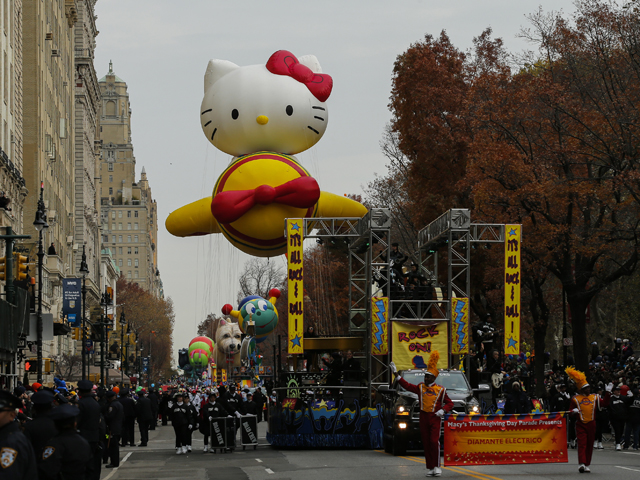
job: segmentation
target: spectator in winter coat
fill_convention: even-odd
[[[526,393],[521,390],[521,386],[519,382],[516,381],[511,383],[512,391],[506,395],[506,402],[504,408],[504,414],[521,414],[530,413],[532,409],[531,401]]]
[[[625,427],[625,442],[624,449],[628,449],[631,444],[631,435],[633,435],[633,443],[632,447],[635,451],[639,449],[640,423],[640,398],[638,395],[638,389],[633,392],[629,389],[627,396],[632,398],[628,406],[628,415]]]

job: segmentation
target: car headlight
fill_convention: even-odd
[[[478,401],[474,396],[467,404],[466,409],[467,413],[472,415],[479,414],[481,413],[480,408],[480,406]]]
[[[406,407],[402,405],[400,405],[396,407],[396,415],[409,415],[409,409]]]

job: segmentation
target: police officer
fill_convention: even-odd
[[[90,480],[99,480],[101,468],[101,449],[100,445],[101,433],[105,431],[104,420],[101,413],[100,405],[93,395],[93,383],[89,380],[82,380],[78,382],[79,398],[78,405],[77,428],[79,433],[89,444],[91,451],[91,460],[87,466],[87,478]]]
[[[148,434],[151,424],[155,425],[155,417],[153,416],[152,403],[150,399],[146,395],[145,389],[140,390],[138,400],[136,404],[136,408],[137,418],[141,439],[140,447],[144,447],[147,446],[148,440]]]
[[[50,391],[43,390],[36,393],[30,398],[33,405],[33,412],[34,418],[26,423],[24,430],[24,434],[32,444],[36,456],[36,460],[39,464],[42,459],[42,452],[45,445],[58,433],[53,420],[50,415],[53,408],[54,394]]]
[[[121,446],[124,447],[128,444],[131,446],[136,446],[135,441],[135,424],[136,414],[135,401],[130,396],[130,390],[124,386],[120,392],[119,402],[123,405],[124,418],[122,431]]]
[[[176,452],[178,455],[187,453],[187,449],[189,433],[189,425],[193,425],[191,417],[191,410],[183,401],[184,397],[182,391],[175,394],[175,403],[172,403],[170,409],[170,417],[176,438],[175,442]]]
[[[38,478],[34,451],[32,445],[21,431],[19,423],[15,421],[19,409],[22,405],[20,399],[9,392],[2,390],[0,393],[0,470],[3,480],[30,480]]]
[[[122,429],[124,417],[124,413],[122,404],[116,400],[116,393],[112,390],[106,393],[108,404],[106,418],[108,433],[109,437],[107,445],[110,462],[105,468],[114,468],[119,466],[119,441],[122,434]]]
[[[62,405],[54,410],[50,416],[54,421],[59,433],[45,445],[42,454],[42,459],[39,470],[40,480],[57,480],[61,478],[68,480],[84,480],[89,465],[92,460],[92,454],[90,444],[76,430],[76,417],[79,412],[78,408],[71,405]]]

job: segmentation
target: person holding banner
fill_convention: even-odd
[[[437,366],[439,359],[439,351],[432,351],[427,363],[427,371],[425,371],[424,382],[418,385],[413,385],[402,378],[398,377],[399,384],[406,390],[418,395],[420,408],[420,427],[427,469],[427,476],[441,476],[440,459],[440,445],[439,441],[443,416],[452,410],[454,405],[446,392],[445,388],[434,383],[439,373]],[[394,374],[397,375],[397,368],[393,361],[389,365]]]
[[[591,394],[590,386],[587,382],[585,374],[571,367],[567,367],[565,371],[569,377],[573,380],[576,385],[578,393],[572,397],[570,405],[570,411],[573,416],[577,417],[576,426],[576,433],[578,444],[578,451],[579,473],[589,473],[596,431],[596,411],[607,407],[609,403],[610,392],[613,386],[612,384],[607,386],[607,393],[604,398],[596,394]]]

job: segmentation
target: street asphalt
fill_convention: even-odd
[[[240,445],[233,453],[203,453],[203,438],[199,433],[193,434],[193,452],[186,455],[175,455],[173,428],[169,425],[150,432],[150,440],[147,447],[131,447],[121,448],[121,461],[119,469],[102,469],[101,480],[135,480],[150,479],[173,480],[239,480],[243,479],[260,480],[354,480],[358,479],[381,480],[400,478],[425,478],[426,471],[423,457],[418,450],[402,457],[394,457],[379,450],[284,450],[270,447],[266,441],[266,422],[261,422],[258,427],[259,445],[255,450],[250,446],[243,450]],[[605,450],[594,450],[591,474],[579,474],[576,450],[569,450],[569,462],[557,464],[538,464],[450,467],[443,467],[442,478],[457,479],[505,480],[509,479],[526,480],[546,479],[559,480],[596,476],[609,479],[622,480],[640,479],[640,452],[632,451],[615,452],[612,443],[605,443]]]

